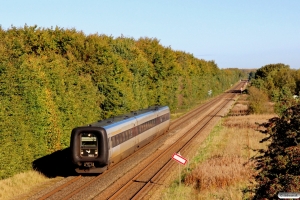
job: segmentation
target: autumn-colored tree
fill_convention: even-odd
[[[255,79],[251,80],[252,85],[258,88],[268,94],[269,98],[275,103],[275,110],[277,114],[281,115],[284,110],[296,103],[293,98],[293,95],[298,94],[299,90],[300,76],[296,75],[300,72],[290,69],[289,65],[285,65],[280,63],[278,64],[270,64],[258,69],[255,75]]]
[[[255,180],[254,194],[253,199],[277,199],[279,192],[300,192],[300,104],[287,109],[280,118],[276,117],[271,119],[266,123],[260,124],[267,130],[260,131],[268,136],[260,142],[267,142],[269,147],[265,150],[258,150],[261,154],[253,158],[257,162],[256,169],[260,172],[256,175]]]

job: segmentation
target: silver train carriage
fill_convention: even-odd
[[[155,138],[167,131],[168,131],[170,124],[170,111],[168,106],[153,106],[146,109],[133,112],[120,116],[96,122],[87,126],[82,127],[78,127],[72,130],[70,147],[72,154],[72,162],[77,165],[76,172],[79,173],[103,173],[108,167],[113,165],[131,154],[141,147],[149,143]]]

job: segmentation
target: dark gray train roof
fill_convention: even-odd
[[[132,111],[132,112],[121,115],[115,117],[107,118],[109,119],[100,120],[97,122],[90,124],[89,126],[103,127],[108,125],[116,123],[122,121],[126,119],[129,119],[148,112],[153,111],[159,110],[165,107],[167,108],[169,106],[152,106],[148,108],[136,111]]]

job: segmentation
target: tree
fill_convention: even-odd
[[[268,136],[260,142],[268,142],[269,144],[267,150],[259,149],[260,155],[253,158],[257,162],[256,169],[260,171],[255,178],[257,184],[255,185],[254,192],[255,192],[254,199],[277,199],[278,192],[295,192],[300,191],[300,104],[287,109],[280,118],[276,117],[271,119],[266,123],[260,125],[267,129],[263,131],[260,131]]]

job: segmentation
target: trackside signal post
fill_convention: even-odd
[[[212,92],[212,90],[209,90],[208,92],[208,96],[211,96]]]
[[[178,153],[174,153],[172,157],[172,159],[173,159],[182,165],[185,165],[187,163],[187,159],[181,156],[179,151]],[[178,165],[179,167],[179,186],[181,183],[181,170],[180,165]]]
[[[172,157],[172,159],[176,160],[178,162],[183,165],[185,165],[187,163],[187,159],[181,156],[180,153],[174,153]]]

